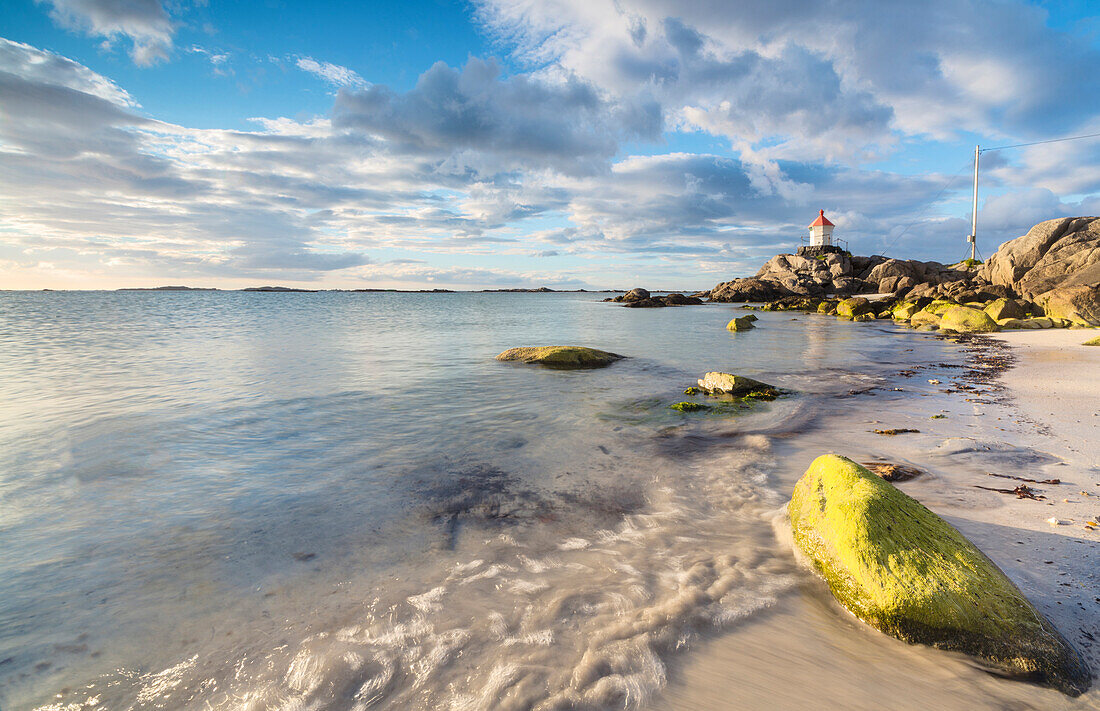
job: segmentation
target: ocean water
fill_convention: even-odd
[[[845,323],[819,316],[762,313],[756,331],[730,334],[723,325],[741,310],[727,304],[637,311],[599,302],[595,294],[464,294],[177,292],[7,292],[0,302],[0,709],[580,709],[677,707],[667,691],[693,656],[742,629],[747,652],[758,660],[761,641],[789,667],[820,667],[821,649],[806,629],[844,626],[814,603],[815,578],[795,561],[780,516],[792,476],[815,455],[799,445],[804,434],[859,406],[859,393],[888,387],[895,372],[917,363],[962,358],[961,346],[886,325]],[[735,371],[790,389],[791,397],[746,408],[685,415],[668,409],[707,370]],[[567,372],[493,360],[506,347],[581,343],[630,356],[606,369]],[[986,698],[1001,692],[1011,708],[1043,708],[1050,696],[976,672]],[[790,629],[762,633],[760,624],[791,619]],[[798,700],[813,703],[812,684]],[[699,684],[721,690],[719,677]],[[855,632],[853,650],[868,639]]]

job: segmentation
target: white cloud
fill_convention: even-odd
[[[316,76],[338,88],[351,87],[365,87],[369,84],[354,71],[346,67],[322,61],[306,56],[294,57],[296,67]]]
[[[172,47],[175,27],[160,0],[35,0],[51,6],[51,17],[59,24],[71,30],[82,31],[89,35],[103,37],[112,42],[123,36],[131,39],[132,45],[130,53],[135,64],[147,66],[167,59]]]

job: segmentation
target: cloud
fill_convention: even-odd
[[[413,89],[401,95],[382,85],[339,93],[334,109],[334,125],[357,130],[386,140],[392,150],[439,160],[438,170],[460,175],[470,171],[483,175],[519,169],[549,169],[569,173],[590,173],[605,170],[608,161],[617,151],[621,140],[659,138],[662,123],[659,107],[652,102],[608,103],[593,86],[572,76],[548,80],[525,75],[503,78],[496,62],[471,58],[463,69],[456,70],[439,61],[421,76]]]
[[[294,64],[300,69],[316,76],[337,88],[352,87],[365,87],[369,84],[354,71],[346,67],[322,61],[306,56],[294,57]]]
[[[49,4],[51,8],[50,14],[54,21],[67,29],[84,32],[89,35],[103,37],[110,43],[123,36],[129,38],[132,43],[130,54],[136,65],[147,66],[167,59],[172,47],[175,28],[160,0],[35,0],[41,4]]]

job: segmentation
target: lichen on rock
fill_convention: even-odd
[[[788,509],[794,541],[824,578],[835,598],[858,618],[881,631],[902,640],[972,655],[1000,673],[1048,685],[1074,697],[1084,692],[1091,682],[1089,669],[1076,651],[1005,575],[1001,570],[953,527],[913,499],[849,459],[834,454],[817,457],[795,487]]]
[[[698,380],[698,387],[709,395],[730,395],[738,397],[743,397],[752,394],[755,399],[765,399],[765,395],[776,397],[780,394],[779,390],[773,386],[744,376],[721,372],[707,372],[703,378]]]
[[[538,364],[553,368],[566,369],[603,367],[625,357],[617,354],[591,348],[578,346],[542,346],[538,347],[522,347],[509,349],[496,356],[497,361],[520,361],[526,363]]]
[[[755,328],[753,321],[757,319],[752,314],[740,317],[736,317],[729,322],[726,326],[727,330],[734,332],[750,330]]]
[[[985,311],[964,306],[955,306],[944,311],[941,317],[940,328],[948,329],[963,333],[989,333],[999,331],[1000,327]]]

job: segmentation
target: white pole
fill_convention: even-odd
[[[974,176],[973,197],[972,220],[972,230],[969,239],[971,246],[971,260],[976,260],[976,229],[978,209],[978,179],[979,159],[980,149],[976,144],[974,158]]]

